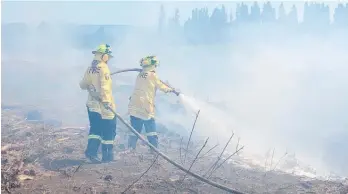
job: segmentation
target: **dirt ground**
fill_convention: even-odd
[[[135,183],[125,193],[142,193],[146,194],[163,193],[227,193],[219,189],[215,188],[188,175],[178,169],[159,156],[158,158],[149,152],[147,147],[140,142],[136,153],[124,154],[125,144],[127,137],[124,126],[119,123],[115,154],[115,161],[107,164],[91,164],[85,159],[83,154],[86,144],[88,132],[87,127],[64,127],[50,123],[40,121],[36,122],[26,120],[26,111],[19,108],[10,107],[2,108],[1,145],[1,188],[3,193],[92,193],[123,193],[134,181]],[[244,193],[327,193],[348,194],[348,186],[342,182],[336,182],[317,180],[276,172],[266,172],[255,169],[246,169],[230,163],[226,163],[213,173],[209,179],[216,182]],[[182,164],[185,152],[182,145],[181,137],[172,133],[165,132],[160,134],[160,150],[166,154],[175,161]],[[200,155],[190,170],[203,176],[215,161],[220,151]],[[204,142],[196,142],[190,147],[184,166],[188,169]],[[206,153],[210,148],[206,147],[201,153]],[[148,168],[148,172],[138,179]]]

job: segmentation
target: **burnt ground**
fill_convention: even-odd
[[[125,193],[225,193],[225,192],[200,181],[184,173],[160,157],[154,162],[155,156],[149,153],[146,146],[139,142],[137,152],[127,154],[123,153],[127,136],[124,127],[119,124],[115,161],[107,164],[89,164],[83,154],[87,140],[88,129],[75,127],[65,128],[58,125],[52,126],[52,123],[27,121],[24,110],[7,107],[6,109],[2,108],[1,145],[1,178],[2,192],[7,193],[97,193],[122,193],[130,184],[136,180],[152,165],[148,172]],[[246,169],[231,163],[225,163],[208,179],[245,193],[335,193],[344,194],[348,193],[348,186],[341,182],[336,182],[310,179],[274,171],[265,172],[258,169]],[[170,132],[163,132],[160,136],[160,149],[172,159],[180,164],[183,159],[184,151],[180,153],[181,137]],[[203,176],[209,168],[215,161],[220,151],[212,152],[199,157],[190,170]],[[202,146],[204,142],[195,142],[190,148],[184,166],[188,169],[196,155]],[[205,147],[203,153],[210,149]]]

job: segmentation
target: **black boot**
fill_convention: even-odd
[[[107,162],[107,157],[108,153],[107,146],[106,144],[102,144],[102,162]]]
[[[150,143],[155,147],[158,148],[158,136],[156,135],[152,136],[148,136],[147,138]]]
[[[108,161],[113,161],[114,160],[113,145],[114,144],[109,144],[108,147]]]
[[[111,144],[102,144],[102,162],[110,162],[114,160],[113,149],[113,145]]]
[[[134,149],[132,150],[136,149],[136,145],[137,143],[138,137],[133,135],[130,135],[128,139],[128,148],[130,149]]]
[[[88,143],[87,148],[85,152],[85,154],[86,158],[87,158],[93,163],[100,163],[100,159],[98,158],[97,153],[100,143],[100,140],[98,139],[88,139]]]

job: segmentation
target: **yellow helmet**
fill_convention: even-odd
[[[159,66],[159,61],[156,56],[152,56],[154,55],[151,56],[147,56],[141,59],[140,62],[140,66],[144,68],[146,67],[150,67],[152,66],[156,67]]]
[[[111,46],[107,44],[102,44],[100,45],[99,45],[95,51],[92,51],[92,54],[100,53],[103,54],[107,54],[112,57],[113,57],[112,55]]]

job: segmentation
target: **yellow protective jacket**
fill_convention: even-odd
[[[93,61],[91,66],[87,68],[83,78],[80,82],[80,88],[84,90],[89,90],[88,95],[88,99],[86,104],[90,111],[100,113],[103,119],[112,119],[116,116],[111,111],[105,108],[103,104],[98,101],[94,96],[100,99],[104,103],[108,103],[111,108],[115,111],[116,107],[112,93],[112,80],[110,75],[110,71],[106,63],[99,60],[97,58]]]
[[[157,88],[166,93],[174,91],[173,89],[164,84],[158,77],[155,72],[156,71],[149,69],[151,70],[144,70],[138,74],[135,85],[135,88],[129,102],[128,110],[130,115],[136,117],[146,120],[154,118],[155,114],[155,107],[154,102]]]

